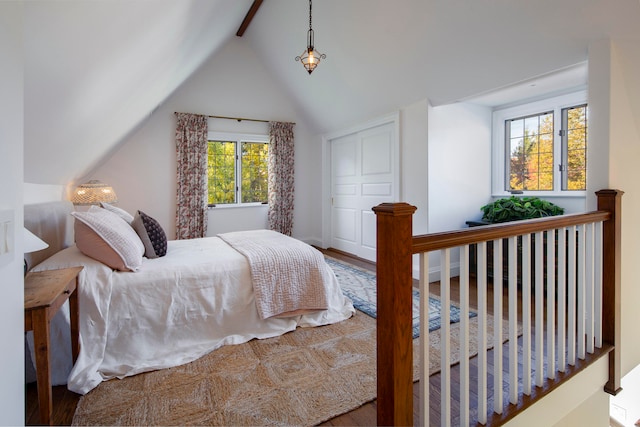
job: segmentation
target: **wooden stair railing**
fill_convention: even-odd
[[[413,403],[412,312],[412,216],[416,208],[405,203],[393,204],[382,204],[373,208],[377,216],[377,239],[376,272],[378,285],[377,296],[377,392],[378,399],[377,416],[377,425],[413,425]]]
[[[622,212],[621,203],[621,198],[624,192],[619,190],[601,190],[595,193],[598,197],[598,210],[610,212],[611,216],[603,225],[603,339],[605,343],[612,345],[613,349],[609,357],[609,371],[608,380],[604,388],[607,393],[615,395],[621,391],[621,352],[620,348],[621,338],[621,216]]]
[[[554,378],[545,380],[545,387],[535,389],[533,393],[520,399],[524,404],[514,405],[515,411],[522,411],[550,392],[601,356],[609,352],[609,378],[603,390],[613,395],[620,391],[620,275],[621,197],[624,192],[617,190],[601,190],[596,193],[598,200],[598,211],[589,213],[567,215],[440,233],[412,237],[412,216],[417,208],[405,203],[385,203],[372,208],[377,217],[377,384],[378,388],[377,413],[377,425],[413,425],[412,302],[411,298],[413,254],[423,254],[435,250],[462,247],[466,245],[533,233],[541,233],[546,230],[602,222],[602,340],[606,349],[599,352],[597,356],[578,363],[578,368],[567,374],[562,373]],[[499,425],[516,415],[512,411],[507,415],[489,416],[488,424]],[[421,272],[421,277],[428,277],[428,272]]]

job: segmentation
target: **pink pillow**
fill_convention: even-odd
[[[123,271],[136,271],[142,264],[142,257],[144,253],[144,245],[132,227],[116,214],[93,205],[87,212],[71,212],[75,219],[75,236],[76,244],[80,251],[112,268]]]
[[[81,221],[76,220],[74,223],[74,230],[76,245],[81,252],[86,255],[101,262],[113,269],[123,271],[129,270],[124,263],[121,257],[93,230]]]

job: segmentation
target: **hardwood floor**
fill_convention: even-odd
[[[53,390],[53,412],[52,421],[54,425],[70,425],[80,396],[70,391],[64,386],[55,386]],[[334,418],[322,424],[328,426],[367,426],[376,425],[376,402],[372,401],[355,410]],[[27,384],[25,392],[25,425],[40,425],[39,419],[36,384]],[[330,250],[323,252],[335,258],[343,260],[375,272],[375,264],[368,261],[359,259],[338,251]],[[430,377],[430,392],[432,397],[437,396],[440,382],[440,376],[436,374]],[[419,422],[418,383],[414,383],[414,425]],[[431,406],[430,411],[431,424],[439,424],[440,417],[439,410]],[[459,299],[459,287],[457,281],[452,281],[451,297],[454,301]],[[477,306],[476,292],[474,292],[475,284],[471,285],[471,298],[470,304],[473,308]],[[491,286],[488,288],[488,312],[493,313],[492,303],[493,297]],[[435,294],[440,295],[439,283],[430,284],[430,291]],[[504,297],[503,301],[504,307],[502,312],[507,313],[507,301]],[[459,374],[455,365],[451,371],[454,377]],[[460,393],[458,389],[453,388],[454,396]],[[494,354],[489,354],[488,357],[491,362]]]
[[[77,404],[81,396],[72,392],[67,389],[66,385],[61,386],[54,386],[52,390],[53,409],[52,420],[53,425],[70,426],[74,415]],[[36,383],[32,383],[26,385],[25,406],[25,425],[41,425],[39,415],[39,409]]]

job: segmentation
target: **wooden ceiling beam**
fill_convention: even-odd
[[[246,15],[241,24],[235,36],[242,37],[244,33],[248,27],[261,5],[264,0],[254,0]]]

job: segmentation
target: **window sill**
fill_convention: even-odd
[[[585,198],[588,192],[584,191],[566,191],[562,192],[548,191],[532,191],[524,192],[520,194],[512,194],[506,191],[503,193],[493,193],[492,196],[494,198],[503,198],[512,196],[521,197],[539,197],[544,199],[549,198]]]

